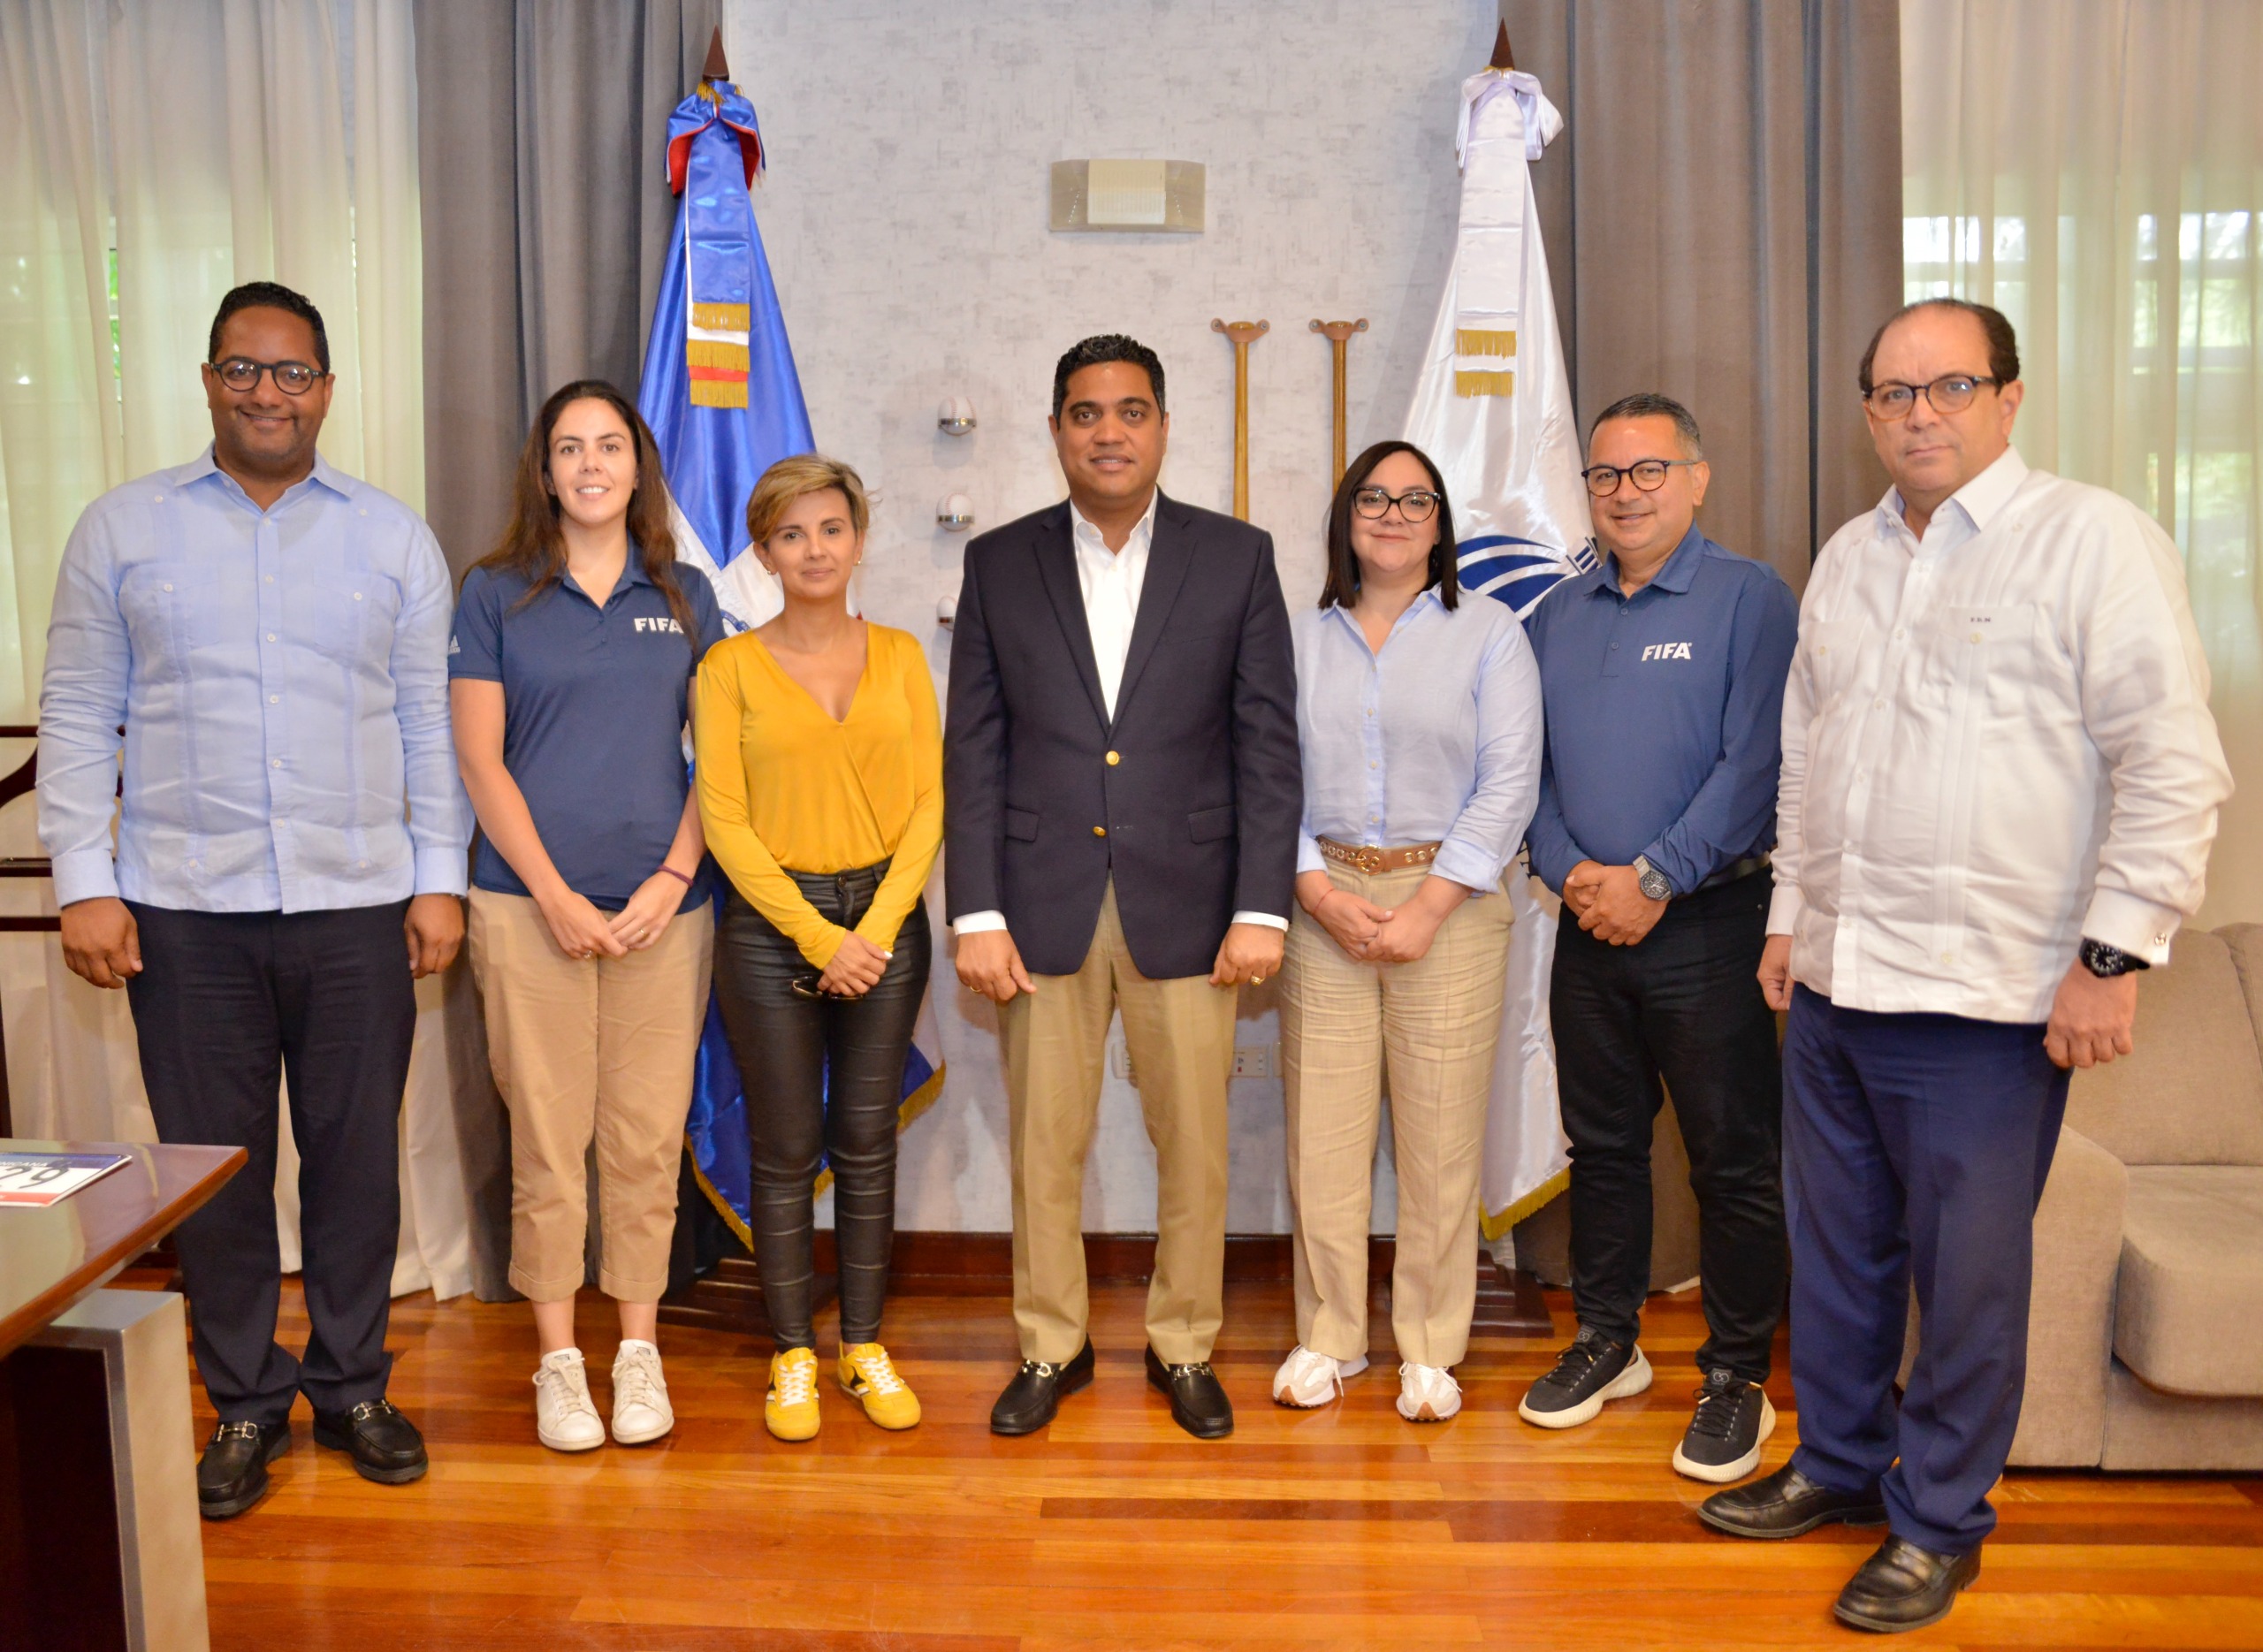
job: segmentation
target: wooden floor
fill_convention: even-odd
[[[1099,1376],[1044,1436],[1010,1442],[987,1433],[987,1409],[1014,1361],[1005,1303],[984,1298],[903,1298],[890,1305],[888,1341],[926,1410],[919,1430],[884,1435],[828,1385],[818,1442],[781,1446],[760,1426],[765,1351],[720,1332],[662,1331],[678,1426],[668,1442],[565,1458],[534,1443],[527,1310],[411,1297],[395,1306],[392,1396],[426,1430],[434,1468],[419,1485],[381,1488],[312,1444],[304,1405],[270,1498],[244,1518],[203,1527],[215,1648],[917,1648],[917,1652],[1192,1648],[1726,1648],[1860,1644],[1830,1621],[1830,1600],[1877,1538],[1834,1527],[1787,1545],[1741,1544],[1707,1534],[1691,1514],[1703,1492],[1666,1464],[1689,1405],[1701,1323],[1692,1298],[1653,1300],[1644,1340],[1659,1381],[1585,1429],[1548,1435],[1517,1420],[1514,1399],[1549,1361],[1550,1343],[1491,1341],[1460,1369],[1467,1409],[1451,1424],[1414,1427],[1397,1418],[1387,1343],[1338,1408],[1301,1414],[1269,1404],[1268,1377],[1292,1336],[1285,1286],[1232,1289],[1217,1365],[1238,1408],[1238,1432],[1218,1444],[1186,1439],[1141,1377],[1139,1290],[1095,1292]],[[1948,1620],[1908,1644],[1971,1648],[2263,1648],[2263,1481],[2027,1473],[2007,1480],[1982,1579]],[[584,1339],[601,1409],[614,1336],[585,1292]],[[1788,1382],[1770,1385],[1781,1421],[1765,1463],[1781,1463],[1796,1429]],[[286,1298],[286,1339],[305,1330],[295,1288]]]

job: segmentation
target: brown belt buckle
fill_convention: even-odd
[[[1378,873],[1383,869],[1384,853],[1379,846],[1363,845],[1354,849],[1353,864],[1356,869],[1371,875]]]

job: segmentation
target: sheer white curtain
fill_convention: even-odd
[[[328,460],[423,508],[422,261],[411,0],[11,0],[0,8],[0,723],[33,721],[51,592],[62,547],[80,511],[109,485],[193,457],[211,438],[197,369],[218,299],[238,281],[272,278],[309,294],[324,315],[338,385],[321,444]],[[153,1138],[123,995],[100,993],[67,975],[52,937],[12,934],[0,940],[0,993],[19,1132],[131,1139]],[[469,1289],[469,1224],[453,1126],[438,981],[423,982],[402,1145],[404,1225],[395,1289]],[[0,853],[36,853],[30,800],[0,817]],[[296,1266],[295,1160],[286,1151],[278,1188],[287,1264]],[[11,879],[0,887],[12,910],[38,910],[44,886]],[[12,767],[27,748],[11,742],[0,763]]]
[[[2015,438],[2031,463],[2119,491],[2158,516],[2183,549],[2196,618],[2213,668],[2213,707],[2240,789],[2223,813],[2202,924],[2263,918],[2263,491],[2258,457],[2263,411],[2263,11],[2256,0],[1902,0],[1905,275],[1910,297],[1948,293],[1998,305],[2018,328],[2027,395]]]

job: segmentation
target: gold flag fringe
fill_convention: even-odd
[[[1512,371],[1476,371],[1457,370],[1454,376],[1456,394],[1464,398],[1482,396],[1508,397],[1512,394],[1515,375]]]
[[[1517,335],[1515,330],[1481,330],[1461,329],[1456,331],[1456,354],[1459,355],[1509,357],[1515,355]]]
[[[691,325],[704,331],[746,332],[751,325],[751,305],[696,302],[692,306]]]
[[[693,379],[690,384],[690,401],[696,407],[728,408],[744,408],[749,406],[748,387],[744,379],[726,380]]]
[[[743,373],[750,370],[750,350],[747,345],[702,339],[690,339],[686,346],[687,365],[696,367],[730,369]]]
[[[1520,1222],[1535,1214],[1569,1186],[1569,1171],[1567,1168],[1558,1171],[1522,1198],[1514,1201],[1501,1212],[1481,1217],[1481,1233],[1488,1243],[1497,1240]]]

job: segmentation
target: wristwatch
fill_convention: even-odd
[[[1637,856],[1631,865],[1638,875],[1638,885],[1642,894],[1651,901],[1669,902],[1675,895],[1672,886],[1665,875],[1642,856]]]
[[[2080,943],[2078,956],[2083,966],[2097,978],[2110,978],[2152,967],[2148,960],[2103,942],[2084,937]]]

